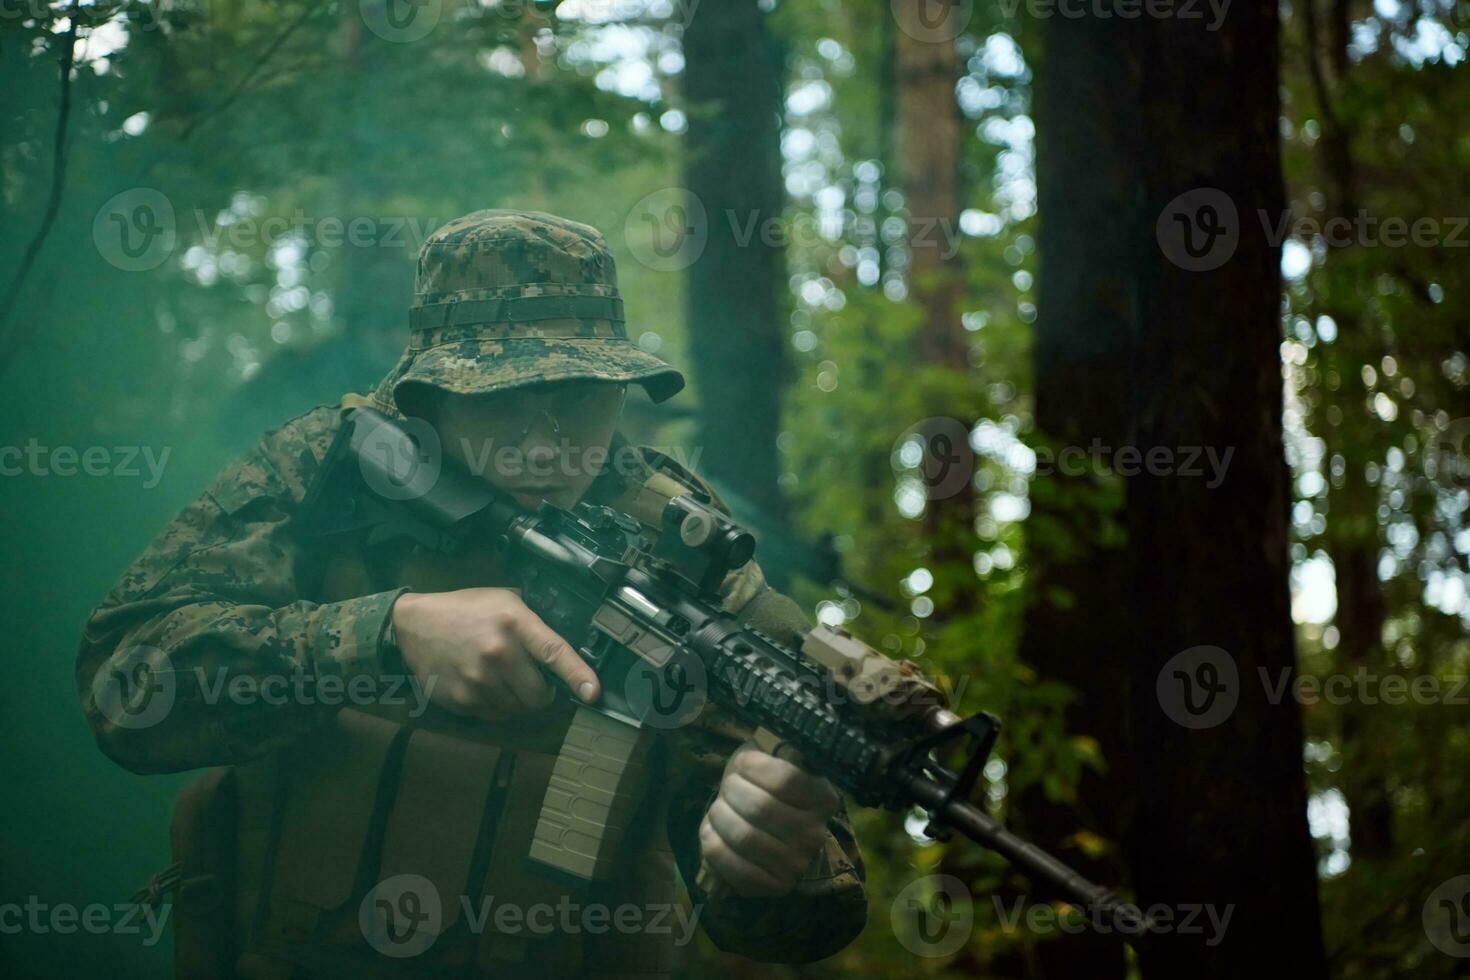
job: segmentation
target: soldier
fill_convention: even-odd
[[[674,944],[692,914],[720,948],[765,961],[803,962],[831,955],[862,931],[866,912],[861,859],[834,787],[744,740],[748,735],[712,709],[658,740],[641,767],[636,803],[605,881],[556,880],[525,861],[556,757],[580,702],[598,701],[598,676],[507,587],[514,579],[490,552],[445,558],[402,542],[375,548],[361,535],[318,536],[308,507],[328,448],[351,409],[365,406],[431,426],[444,451],[524,503],[606,502],[655,527],[663,502],[704,483],[660,454],[629,448],[616,432],[627,384],[638,383],[658,402],[682,388],[681,374],[627,340],[611,254],[595,229],[547,214],[488,210],[449,223],[423,243],[407,352],[373,392],[308,412],[267,435],[170,523],[88,620],[76,673],[84,711],[104,753],[131,771],[154,774],[214,766],[182,795],[174,816],[175,864],[150,890],[176,890],[180,973],[221,976],[659,975],[671,971]],[[810,627],[794,603],[770,589],[753,561],[725,581],[725,606],[744,621],[790,641]],[[702,860],[729,886],[729,897],[709,904],[693,880]],[[696,903],[674,916],[676,866]]]

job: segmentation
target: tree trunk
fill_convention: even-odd
[[[1386,599],[1376,573],[1381,534],[1377,517],[1378,493],[1362,479],[1364,467],[1374,453],[1359,448],[1377,446],[1370,433],[1348,431],[1355,414],[1348,405],[1343,424],[1324,428],[1329,454],[1342,454],[1347,461],[1347,483],[1331,497],[1332,525],[1330,551],[1336,575],[1337,607],[1336,622],[1341,636],[1338,659],[1348,674],[1380,664]],[[1317,0],[1308,0],[1302,7],[1302,25],[1308,58],[1308,71],[1323,126],[1321,155],[1329,196],[1327,214],[1351,220],[1359,211],[1358,177],[1352,150],[1353,134],[1338,112],[1336,94],[1345,83],[1350,64],[1347,57],[1348,17],[1345,0],[1326,0],[1328,29],[1323,31]],[[1350,812],[1351,850],[1354,858],[1380,858],[1391,854],[1393,809],[1387,783],[1386,744],[1378,735],[1375,706],[1352,702],[1340,708],[1340,744],[1345,755],[1341,783]],[[1329,293],[1318,293],[1320,309],[1340,325],[1343,343],[1356,342],[1370,361],[1378,346],[1377,325],[1342,308]]]
[[[1345,754],[1342,772],[1343,793],[1349,808],[1352,858],[1385,858],[1393,853],[1393,809],[1386,778],[1388,767],[1386,734],[1377,722],[1381,706],[1353,702],[1340,708],[1341,744]],[[1389,667],[1382,655],[1382,634],[1385,617],[1384,598],[1377,574],[1378,556],[1377,523],[1370,517],[1366,526],[1367,539],[1356,537],[1333,545],[1331,555],[1336,575],[1337,611],[1335,619],[1340,635],[1338,658],[1343,673],[1355,678],[1359,669],[1378,674]],[[1356,476],[1362,473],[1361,467],[1352,473]]]
[[[1126,513],[1138,560],[1133,612],[1148,633],[1132,664],[1140,802],[1129,849],[1141,901],[1170,905],[1177,925],[1189,905],[1210,904],[1233,915],[1217,945],[1206,948],[1211,933],[1184,935],[1179,928],[1141,953],[1145,977],[1235,978],[1253,975],[1325,976],[1312,846],[1306,822],[1300,708],[1295,698],[1271,694],[1295,664],[1287,585],[1289,481],[1282,453],[1279,248],[1260,233],[1259,211],[1275,220],[1284,206],[1278,138],[1278,14],[1270,0],[1237,4],[1215,32],[1180,19],[1141,20],[1141,184],[1134,233],[1150,237],[1159,216],[1228,252],[1232,226],[1239,243],[1219,267],[1203,270],[1165,234],[1139,271],[1140,320],[1131,405],[1138,447],[1206,447],[1233,454],[1221,483],[1176,472],[1130,480]],[[1213,686],[1214,709],[1233,709],[1213,724],[1181,724],[1182,675]],[[1222,671],[1217,677],[1172,657],[1203,644],[1222,648],[1227,657],[1201,652]],[[1184,209],[1170,205],[1179,194],[1213,188]],[[1212,239],[1205,226],[1223,221],[1228,230]],[[1212,204],[1217,222],[1200,205]]]
[[[704,207],[708,236],[701,255],[688,269],[686,306],[690,328],[690,355],[699,397],[699,443],[711,448],[703,468],[760,510],[762,519],[779,525],[787,510],[778,483],[780,469],[776,446],[781,420],[781,394],[789,373],[779,295],[784,288],[783,258],[778,238],[762,231],[780,226],[783,200],[779,145],[784,60],[755,0],[725,0],[701,7],[684,33],[684,90],[689,109],[685,177],[687,188]]]
[[[923,324],[916,341],[922,364],[970,374],[968,338],[961,324],[959,304],[964,285],[961,268],[945,246],[957,225],[960,208],[961,127],[955,89],[961,66],[953,38],[929,40],[903,28],[892,33],[895,88],[898,174],[907,214],[908,297],[923,310]],[[923,520],[936,584],[934,614],[940,622],[973,608],[975,585],[973,569],[975,490],[969,478],[952,492],[936,493],[956,463],[968,465],[969,448],[952,446],[952,437],[929,433],[926,450],[934,456],[923,467],[931,492]],[[938,403],[932,409],[933,416],[954,415],[954,409]],[[963,418],[966,429],[977,420]]]
[[[922,361],[963,371],[968,369],[968,342],[960,322],[957,304],[962,285],[952,257],[946,257],[947,230],[954,230],[960,213],[959,192],[961,133],[955,88],[961,66],[952,39],[931,42],[900,29],[893,36],[898,118],[898,155],[905,206],[908,212],[909,288],[912,297],[925,310],[925,324],[918,341]]]
[[[1126,377],[1136,314],[1134,237],[1123,217],[1131,212],[1137,177],[1135,101],[1118,97],[1122,73],[1132,66],[1120,56],[1128,29],[1119,21],[1042,19],[1041,60],[1034,63],[1039,209],[1039,313],[1032,350],[1040,460],[1064,447],[1121,446],[1128,440]],[[1132,750],[1127,737],[1129,704],[1122,671],[1141,639],[1129,602],[1133,552],[1100,539],[1097,512],[1078,499],[1097,492],[1097,473],[1052,464],[1032,483],[1027,562],[1028,605],[1019,655],[1045,679],[1064,682],[1078,693],[1066,716],[1068,732],[1096,738],[1107,766],[1105,774],[1083,771],[1074,806],[1050,802],[1036,785],[1018,793],[1011,810],[1014,822],[1036,841],[1097,881],[1119,882],[1124,874],[1121,859],[1090,860],[1071,840],[1083,828],[1117,843],[1121,839],[1133,802]],[[1114,937],[1088,932],[1051,937],[1036,947],[1036,966],[1044,977],[1122,978],[1125,968],[1123,949]]]

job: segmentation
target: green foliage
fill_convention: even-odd
[[[1429,893],[1456,869],[1451,854],[1463,854],[1467,764],[1464,707],[1445,700],[1470,669],[1469,610],[1464,600],[1470,479],[1463,421],[1470,414],[1465,325],[1470,288],[1462,252],[1470,235],[1454,227],[1470,210],[1463,183],[1470,147],[1456,118],[1470,93],[1464,62],[1467,37],[1452,21],[1405,7],[1364,20],[1349,57],[1336,64],[1324,44],[1313,45],[1306,18],[1295,13],[1287,24],[1285,160],[1293,216],[1306,219],[1290,243],[1283,354],[1288,379],[1287,446],[1297,477],[1295,562],[1341,562],[1364,568],[1336,567],[1337,609],[1331,620],[1301,625],[1301,672],[1312,677],[1347,676],[1352,694],[1307,705],[1308,772],[1316,806],[1327,940],[1336,975],[1346,977],[1451,976],[1457,965],[1427,943],[1421,919]],[[1368,847],[1369,799],[1385,798],[1388,847]],[[1384,677],[1438,685],[1438,697],[1394,699]],[[1390,218],[1423,230],[1419,240],[1386,235]],[[1331,234],[1326,222],[1338,215],[1355,221],[1351,232]]]

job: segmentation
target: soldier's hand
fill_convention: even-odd
[[[515,591],[495,588],[475,588],[443,593],[404,593],[393,605],[392,618],[403,660],[425,686],[432,701],[455,713],[499,720],[546,707],[555,695],[537,665],[543,665],[586,702],[594,702],[601,693],[596,675],[568,644],[527,607]]]
[[[827,821],[840,807],[840,795],[828,780],[810,774],[791,763],[767,754],[748,741],[729,758],[716,798],[701,823],[699,834],[702,856],[733,891],[746,897],[777,897],[790,893],[825,840]]]

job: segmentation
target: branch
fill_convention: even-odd
[[[66,174],[66,136],[71,104],[71,78],[78,32],[80,0],[73,0],[68,17],[68,28],[64,36],[60,60],[60,105],[54,143],[52,181],[45,210],[40,224],[30,243],[0,305],[0,333],[13,313],[21,290],[35,263],[54,224],[59,211]],[[19,346],[13,343],[0,360],[0,377],[4,372]]]
[[[183,128],[180,137],[181,141],[187,141],[201,124],[233,104],[244,93],[252,79],[258,74],[295,31],[314,13],[321,8],[322,4],[309,4],[267,47],[253,65],[244,73],[224,99],[212,108],[198,115]]]
[[[1356,213],[1356,174],[1351,152],[1351,135],[1333,107],[1333,95],[1326,79],[1322,61],[1322,47],[1315,0],[1303,0],[1303,18],[1306,40],[1308,73],[1323,122],[1323,147],[1328,170],[1333,181],[1338,214],[1349,216]],[[1341,63],[1334,57],[1339,73],[1337,80],[1341,84],[1346,66],[1345,56]],[[1331,53],[1336,52],[1336,25],[1334,20],[1334,39]],[[1340,4],[1334,8],[1334,18],[1341,8]]]

